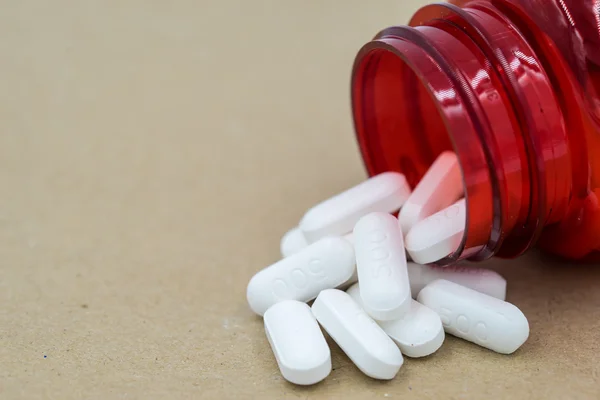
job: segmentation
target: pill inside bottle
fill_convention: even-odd
[[[465,229],[457,248],[436,263],[443,265],[462,259],[482,260],[495,256],[515,258],[536,245],[547,251],[570,259],[586,261],[600,261],[600,160],[600,126],[595,115],[600,115],[600,46],[592,10],[581,0],[570,1],[550,0],[542,12],[529,0],[468,1],[457,0],[425,6],[417,11],[407,26],[395,26],[382,30],[358,51],[353,67],[351,89],[354,126],[361,153],[369,176],[391,171],[403,173],[414,192],[426,193],[415,188],[441,154],[454,153],[458,162],[465,207]],[[416,206],[408,199],[413,215],[409,218],[400,213],[402,226],[413,226],[434,203]],[[441,202],[448,204],[457,201],[454,194]]]

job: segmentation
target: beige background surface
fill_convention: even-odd
[[[43,1],[25,0],[0,3],[0,286],[0,399],[7,399],[364,398],[439,399],[599,399],[600,390],[600,268],[570,266],[534,253],[512,262],[493,261],[488,264],[509,278],[509,299],[523,309],[531,323],[531,338],[514,356],[502,356],[450,337],[436,355],[424,360],[407,360],[397,379],[380,383],[364,377],[332,343],[334,371],[324,383],[304,389],[283,382],[263,332],[262,322],[246,306],[245,285],[254,272],[278,259],[279,236],[296,223],[306,208],[365,178],[353,137],[348,99],[350,67],[357,49],[382,27],[404,22],[420,2],[396,0],[372,2],[362,1]]]

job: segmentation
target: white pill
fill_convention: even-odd
[[[501,275],[494,271],[481,268],[458,266],[439,267],[434,265],[422,265],[407,261],[408,275],[411,290],[412,298],[416,299],[420,291],[428,284],[438,279],[445,279],[505,301],[506,295],[507,282]],[[356,271],[345,284],[339,287],[348,287],[358,282],[358,275]]]
[[[464,192],[460,167],[457,157],[454,153],[446,151],[442,153],[431,166],[413,191],[400,211],[398,218],[403,232],[406,234],[417,223],[427,217],[451,205],[463,196]]]
[[[446,332],[497,352],[505,354],[513,353],[526,341],[529,335],[529,327],[527,319],[517,307],[509,303],[446,280],[436,280],[425,287],[418,295],[418,301],[437,312],[441,319]]]
[[[452,205],[426,218],[413,226],[406,236],[405,241],[405,246],[413,261],[419,264],[426,264],[433,263],[448,256],[457,250],[462,240],[466,224],[466,209],[465,200],[462,199]]]
[[[290,300],[278,303],[269,308],[264,315],[264,324],[267,337],[275,356],[282,375],[286,380],[299,385],[309,385],[314,384],[326,378],[332,369],[330,350],[309,306],[297,301]]]
[[[372,378],[379,379],[391,379],[396,375],[403,363],[403,358],[398,348],[394,343],[372,318],[345,292],[335,289],[321,291],[312,307],[312,312],[321,325],[361,371]]]
[[[301,250],[308,246],[308,242],[307,242],[299,228],[296,227],[285,233],[281,240],[280,245],[281,254],[284,258],[296,253]]]
[[[410,188],[403,174],[393,172],[386,172],[371,178],[352,188],[329,199],[317,205],[306,212],[299,225],[309,243],[329,235],[336,235],[340,236],[351,232],[357,221],[363,216],[371,212],[385,212],[390,213],[398,210],[410,194]]]
[[[271,305],[284,300],[296,300],[306,302],[315,298],[321,290],[340,286],[349,280],[355,269],[354,247],[340,237],[327,237],[307,247],[299,252],[281,260],[257,273],[250,281],[247,288],[247,299],[250,306],[255,313],[262,315]]]
[[[481,268],[458,266],[440,267],[429,265],[421,265],[408,262],[408,271],[412,295],[415,299],[420,291],[428,284],[438,279],[444,279],[461,285],[502,300],[505,300],[507,282],[501,275],[494,271]]]
[[[445,337],[444,330],[440,318],[436,312],[411,299],[411,306],[409,312],[403,317],[399,319],[391,321],[377,321],[379,325],[385,332],[399,347],[403,355],[414,358],[427,356],[433,353],[439,349],[443,343]],[[360,293],[359,284],[355,284],[346,291],[353,299],[357,303],[362,306],[363,302]]]
[[[355,249],[358,278],[365,311],[376,320],[392,320],[400,318],[410,310],[411,294],[407,268],[407,264],[403,241],[403,236],[397,220],[393,215],[385,213],[372,213],[360,218],[354,229]]]

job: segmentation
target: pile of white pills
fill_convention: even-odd
[[[389,172],[378,175],[308,210],[297,227],[283,236],[281,243],[283,259],[257,273],[248,284],[247,301],[254,312],[264,316],[265,331],[283,377],[290,382],[301,385],[314,384],[326,378],[331,371],[330,351],[321,328],[332,338],[359,369],[369,377],[387,380],[395,377],[403,363],[403,357],[426,357],[439,349],[448,333],[500,353],[509,354],[517,350],[529,337],[529,322],[518,308],[505,301],[506,281],[498,274],[489,270],[453,266],[444,268],[430,265],[455,252],[462,240],[466,222],[466,214],[461,175],[457,159],[453,153],[444,152],[433,164],[413,192],[402,174]],[[311,307],[305,304],[314,300]]]

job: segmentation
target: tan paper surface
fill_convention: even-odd
[[[366,178],[353,137],[349,106],[349,75],[355,52],[381,28],[406,21],[420,1],[109,1],[3,1],[0,10],[0,399],[279,399],[283,398],[514,399],[600,399],[600,268],[568,266],[535,253],[514,261],[492,261],[487,265],[504,273],[509,283],[508,299],[523,309],[531,324],[531,339],[514,356],[501,356],[450,336],[439,353],[425,360],[407,360],[397,379],[379,383],[362,375],[333,343],[333,372],[324,383],[304,389],[282,381],[259,319],[246,305],[245,287],[252,274],[279,258],[279,239],[311,205]]]

